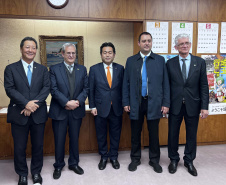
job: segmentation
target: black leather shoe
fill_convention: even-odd
[[[62,169],[56,168],[53,173],[53,178],[55,179],[59,179],[61,175],[61,170]]]
[[[40,174],[34,174],[33,176],[32,174],[33,184],[37,183],[42,184],[42,178]]]
[[[139,161],[133,161],[129,164],[128,169],[130,171],[136,171],[137,170],[137,166],[141,164],[141,162]]]
[[[75,172],[75,173],[80,175],[84,174],[84,172],[82,168],[80,166],[76,165],[77,166],[69,166],[69,170],[71,170]]]
[[[158,164],[160,163],[154,163],[150,161],[149,160],[149,165],[153,167],[154,171],[157,173],[162,173],[162,167]]]
[[[184,162],[184,166],[188,169],[188,171],[191,175],[195,176],[199,175],[197,173],[197,171],[193,164],[191,163]]]
[[[171,161],[168,167],[169,173],[174,174],[177,170],[178,162],[174,161]]]
[[[111,163],[113,168],[115,169],[119,169],[120,167],[120,165],[117,159],[113,160],[110,160]]]
[[[104,170],[105,169],[107,164],[107,160],[105,159],[101,159],[98,165],[99,170]]]
[[[27,179],[27,177],[23,176],[19,176],[19,178],[18,185],[27,185],[28,184]]]

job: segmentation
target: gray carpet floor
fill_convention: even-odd
[[[209,145],[207,146],[198,146],[197,151],[197,156],[194,164],[198,172],[198,176],[194,177],[189,174],[183,164],[183,160],[179,161],[178,169],[175,174],[169,174],[168,170],[169,160],[167,156],[167,147],[161,147],[161,156],[160,163],[163,168],[163,173],[157,174],[153,170],[148,164],[149,161],[148,156],[148,149],[142,150],[142,155],[141,164],[135,172],[128,171],[128,165],[130,162],[130,151],[119,151],[119,161],[121,165],[120,169],[116,170],[112,168],[111,163],[108,163],[106,169],[101,172],[98,168],[100,157],[97,153],[85,154],[80,154],[80,161],[79,165],[83,168],[85,173],[82,175],[78,175],[68,169],[67,165],[64,168],[60,179],[54,180],[52,176],[53,170],[54,157],[52,156],[44,157],[44,165],[42,170],[43,184],[46,185],[115,185],[226,185],[226,145]],[[18,176],[14,171],[14,167],[13,160],[0,160],[0,185],[17,185]],[[179,151],[182,160],[183,157],[184,146],[180,146]],[[32,184],[31,176],[30,174],[28,184]],[[29,167],[30,163],[30,157],[27,160]],[[67,163],[68,157],[66,155],[65,162]]]

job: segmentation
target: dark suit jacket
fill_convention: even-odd
[[[158,119],[162,117],[161,108],[162,106],[169,107],[170,105],[170,94],[168,76],[164,58],[162,56],[152,53],[147,59],[146,62],[147,75],[148,79],[148,104],[147,119],[149,120]],[[139,109],[141,101],[141,84],[142,86],[141,69],[143,64],[143,60],[139,52],[138,54],[135,55],[128,58],[126,64],[124,77],[123,84],[123,106],[130,106],[130,119],[137,120],[139,119]]]
[[[112,63],[113,71],[113,75],[112,84],[111,89],[108,83],[104,67],[102,62],[95,65],[90,68],[89,77],[89,107],[92,108],[96,107],[97,109],[98,115],[102,117],[107,117],[110,111],[111,107],[111,103],[112,101],[112,106],[115,114],[118,116],[122,115],[123,111],[122,102],[122,83],[123,79],[124,67],[123,66],[116,63]]]
[[[50,106],[49,117],[56,120],[64,120],[67,116],[69,111],[65,109],[66,102],[67,103],[70,99],[70,88],[68,78],[66,72],[65,64],[63,62],[50,67],[51,93],[52,97]],[[86,67],[83,66],[78,64],[75,64],[74,68],[75,72],[75,89],[73,99],[79,101],[80,106],[74,110],[72,112],[74,118],[77,119],[81,118],[85,116],[85,101],[87,97],[88,93],[88,80]]]
[[[171,97],[170,113],[175,114],[173,115],[178,115],[181,109],[183,96],[184,93],[185,103],[186,109],[189,116],[196,116],[200,113],[200,109],[203,109],[208,110],[209,96],[208,84],[206,72],[206,65],[204,59],[201,58],[196,56],[191,55],[191,61],[189,73],[185,83],[184,83],[180,66],[179,61],[179,57],[177,56],[169,60],[168,59],[167,66],[168,71],[171,93],[170,91]]]
[[[27,103],[31,100],[40,100],[36,103],[40,106],[35,112],[31,114],[33,120],[36,124],[43,123],[47,120],[48,116],[47,117],[47,112],[46,99],[49,93],[50,89],[50,84],[48,71],[46,67],[35,62],[34,61],[31,85],[30,87],[21,61],[17,62],[9,65],[5,68],[4,77],[4,85],[7,96],[10,98],[10,103],[8,107],[7,122],[12,123],[23,125],[27,123],[29,117],[19,113],[25,108]]]

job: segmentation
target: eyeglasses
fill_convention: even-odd
[[[72,56],[70,55],[74,56],[77,54],[74,52],[67,52],[66,55],[68,56]]]
[[[187,42],[183,43],[177,44],[178,47],[188,46],[192,43],[190,42]]]

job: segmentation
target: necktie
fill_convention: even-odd
[[[146,67],[146,63],[147,55],[146,57],[145,55],[143,64],[142,79],[142,95],[143,97],[147,95],[147,74]]]
[[[111,88],[112,83],[111,74],[109,69],[110,67],[108,65],[107,70],[108,68],[107,73],[107,80],[110,87]]]
[[[68,69],[71,74],[73,70],[73,66],[69,65],[68,64]]]
[[[30,67],[31,69],[31,65],[28,65],[27,77],[29,85],[31,85],[31,83],[32,73]]]
[[[186,67],[185,60],[187,59],[181,59],[183,63],[182,66],[182,74],[184,82],[186,82]]]

